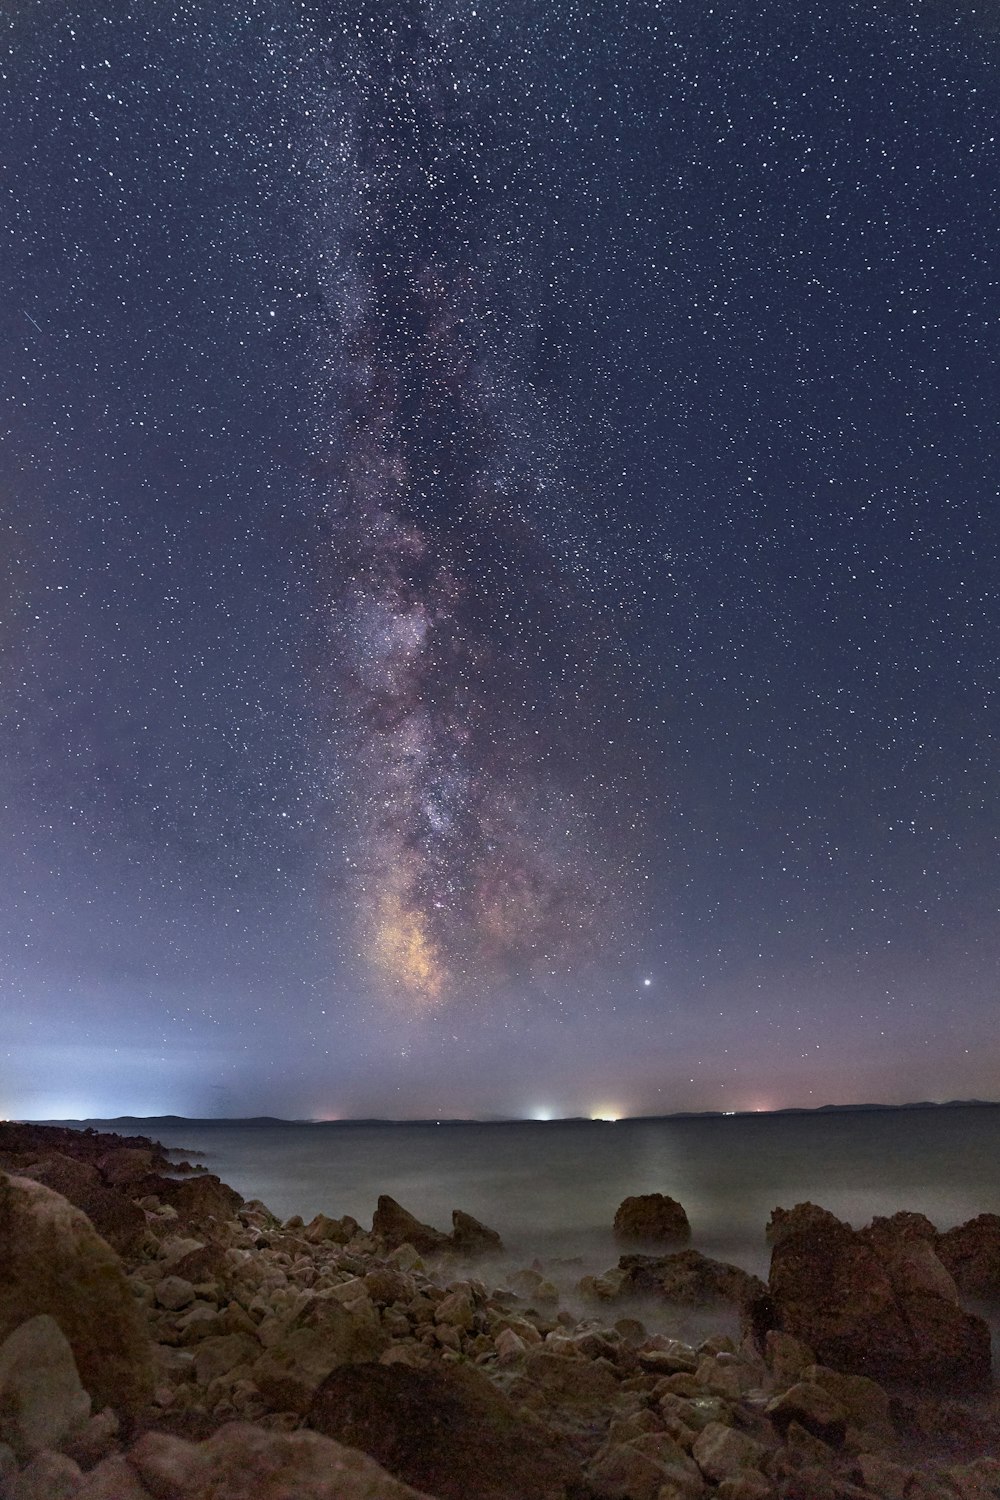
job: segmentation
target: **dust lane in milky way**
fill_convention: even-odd
[[[328,65],[327,86],[344,105],[340,126],[352,143],[354,217],[345,232],[352,269],[350,299],[339,302],[342,357],[329,515],[331,647],[349,716],[350,784],[358,842],[351,859],[361,953],[387,994],[421,1011],[470,994],[480,998],[499,982],[542,989],[620,943],[622,885],[608,818],[610,707],[616,690],[598,620],[557,564],[533,518],[544,504],[537,477],[513,477],[505,464],[504,383],[492,365],[482,314],[493,292],[494,199],[503,192],[503,157],[481,88],[486,57],[457,30],[435,30],[416,7],[397,7],[367,17],[352,58]],[[619,828],[637,820],[620,800],[614,813]],[[615,773],[619,800],[630,785],[622,764]]]

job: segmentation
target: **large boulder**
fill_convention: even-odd
[[[224,1183],[216,1176],[206,1172],[181,1179],[167,1178],[153,1173],[131,1181],[129,1191],[136,1197],[155,1196],[175,1210],[181,1223],[189,1227],[206,1227],[217,1221],[231,1219],[243,1206],[245,1201],[238,1192]]]
[[[448,1235],[418,1220],[389,1195],[380,1195],[373,1218],[372,1233],[387,1249],[393,1249],[408,1243],[421,1254],[441,1252],[452,1248],[452,1241]]]
[[[990,1301],[1000,1301],[1000,1215],[982,1214],[976,1218],[937,1236],[935,1247],[937,1255],[955,1281],[961,1293],[969,1297]]]
[[[43,1184],[63,1196],[90,1219],[98,1233],[120,1254],[127,1257],[136,1253],[144,1244],[147,1238],[146,1214],[125,1194],[105,1186],[97,1169],[89,1162],[71,1157],[59,1152],[53,1152],[39,1158],[23,1168],[21,1174]]]
[[[0,1344],[0,1442],[7,1442],[19,1457],[26,1459],[43,1450],[55,1448],[90,1417],[92,1403],[81,1383],[70,1345],[53,1317],[40,1314],[22,1323]]]
[[[130,1411],[144,1404],[152,1390],[151,1345],[141,1310],[133,1296],[117,1256],[95,1230],[89,1219],[60,1195],[33,1180],[0,1175],[0,1340],[28,1319],[44,1313],[53,1317],[70,1343],[82,1383],[98,1409],[108,1405]]]
[[[249,1424],[230,1423],[199,1445],[157,1432],[146,1433],[128,1454],[128,1465],[148,1493],[163,1500],[299,1500],[428,1500],[415,1490],[393,1478],[372,1457],[312,1431],[282,1432],[265,1430]]]
[[[623,1243],[673,1244],[686,1246],[691,1240],[690,1222],[682,1205],[671,1197],[658,1193],[628,1197],[620,1204],[615,1215],[613,1229],[616,1240]]]
[[[769,1281],[771,1313],[776,1326],[809,1344],[822,1364],[838,1370],[934,1390],[974,1390],[987,1388],[990,1380],[990,1339],[987,1325],[955,1304],[953,1284],[923,1235],[892,1234],[884,1220],[873,1231],[858,1232],[812,1204],[774,1213],[771,1231],[773,1249]]]
[[[444,1365],[423,1369],[397,1363],[357,1365],[336,1370],[320,1387],[309,1410],[310,1427],[371,1454],[397,1477],[444,1500],[541,1500],[563,1495],[571,1467],[561,1441],[531,1422],[487,1378],[470,1366]]]
[[[653,1294],[669,1302],[692,1306],[710,1306],[728,1303],[740,1309],[767,1290],[761,1280],[738,1267],[709,1258],[691,1249],[659,1257],[634,1254],[622,1255],[618,1268],[626,1274],[619,1294]]]

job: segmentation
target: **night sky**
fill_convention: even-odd
[[[40,2],[12,7],[2,25],[0,273],[0,1115],[41,1118],[165,1113],[313,1117],[611,1114],[1000,1095],[997,718],[1000,257],[1000,25],[972,1],[624,0],[614,6],[520,0],[153,0],[144,4]]]

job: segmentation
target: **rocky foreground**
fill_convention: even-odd
[[[477,1275],[481,1265],[502,1266],[500,1236],[457,1210],[450,1234],[422,1224],[389,1198],[381,1199],[370,1231],[348,1218],[279,1221],[258,1201],[247,1202],[210,1173],[173,1165],[153,1141],[52,1128],[0,1125],[0,1500],[561,1500],[949,1500],[1000,1497],[1000,1404],[992,1388],[988,1325],[963,1303],[1000,1300],[1000,1218],[987,1216],[942,1235],[922,1216],[902,1213],[857,1232],[813,1204],[775,1210],[768,1232],[774,1249],[768,1283],[683,1247],[691,1235],[681,1206],[656,1194],[625,1201],[614,1222],[625,1254],[605,1275],[580,1277],[568,1307],[544,1265]],[[643,1325],[690,1309],[716,1307],[729,1315],[733,1336],[716,1334],[696,1346]]]

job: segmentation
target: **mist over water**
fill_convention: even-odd
[[[769,1256],[763,1231],[773,1208],[811,1199],[856,1226],[902,1209],[924,1212],[940,1230],[985,1212],[1000,1212],[1000,1107],[957,1107],[793,1116],[773,1115],[605,1122],[405,1123],[194,1121],[173,1118],[89,1123],[156,1136],[166,1146],[203,1154],[195,1158],[247,1197],[260,1198],[278,1217],[352,1214],[363,1227],[370,1224],[379,1194],[388,1193],[421,1219],[448,1230],[452,1208],[462,1208],[499,1231],[513,1260],[577,1258],[574,1275],[615,1265],[620,1252],[610,1233],[615,1210],[625,1195],[660,1191],[681,1200],[692,1224],[694,1248],[766,1276]]]

